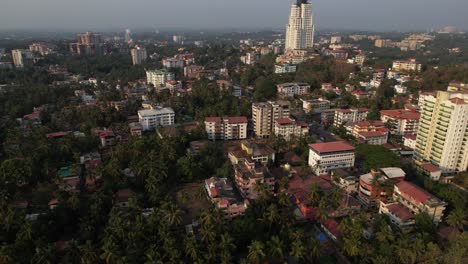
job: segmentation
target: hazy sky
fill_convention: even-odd
[[[125,0],[0,0],[0,29],[70,29],[74,30],[132,28],[156,28],[160,29],[171,28],[204,29],[235,28],[283,28],[287,20],[290,6],[296,0]],[[448,25],[452,25],[468,30],[468,0],[312,0],[317,28],[357,29],[368,30],[412,30],[436,28]]]

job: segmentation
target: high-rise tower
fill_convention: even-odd
[[[314,29],[315,27],[313,21],[312,8],[312,4],[308,3],[308,0],[297,0],[297,3],[293,4],[291,10],[289,21],[286,27],[286,50],[293,50],[308,49],[313,48],[314,40]]]

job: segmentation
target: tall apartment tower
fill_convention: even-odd
[[[28,50],[18,49],[14,49],[16,50],[12,50],[12,56],[15,67],[19,68],[23,68],[28,61],[33,57],[31,52]]]
[[[299,0],[294,4],[292,5],[290,14],[289,21],[286,27],[286,41],[285,46],[286,50],[295,50],[308,49],[313,48],[314,40],[314,36],[315,26],[313,22],[312,4],[308,3],[308,0]]]
[[[140,64],[147,59],[147,52],[145,48],[144,47],[136,46],[132,49],[131,50],[131,54],[133,65],[136,65]]]
[[[277,119],[289,117],[290,113],[290,103],[287,101],[268,101],[270,102],[254,103],[252,105],[252,117],[255,135],[258,137],[264,138],[270,136],[272,132],[274,125],[274,121]]]
[[[420,121],[420,126],[417,135],[415,154],[415,160],[418,162],[429,162],[439,167],[442,171],[444,175],[449,176],[462,171],[466,171],[468,167],[468,92],[452,92],[440,91],[435,95],[424,96],[421,103],[422,107],[422,113]]]

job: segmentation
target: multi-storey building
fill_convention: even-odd
[[[43,56],[48,55],[54,52],[54,50],[56,47],[55,45],[48,43],[40,42],[36,42],[38,43],[34,43],[29,46],[29,50],[32,52],[34,52],[38,53]]]
[[[333,170],[338,169],[345,169],[354,167],[355,158],[354,147],[348,143],[341,141],[336,142],[318,143],[309,145],[309,160],[308,164],[313,170],[316,175],[326,174]]]
[[[393,197],[394,201],[395,201],[408,209],[415,215],[419,214],[423,212],[427,213],[432,220],[436,224],[440,223],[447,203],[443,201],[419,187],[412,183],[405,181],[401,181],[396,183],[394,187]]]
[[[345,124],[352,122],[358,122],[363,121],[367,119],[367,116],[370,111],[370,109],[366,108],[356,108],[352,109],[338,109],[335,111],[334,124],[335,128]]]
[[[22,68],[33,58],[33,54],[28,50],[14,49],[16,50],[12,50],[12,53],[13,63],[16,68]]]
[[[312,111],[316,114],[320,114],[325,111],[330,109],[331,103],[329,100],[324,100],[326,99],[318,98],[320,99],[307,100],[301,99],[301,100],[303,103],[303,109],[306,113],[310,113]]]
[[[91,32],[85,32],[87,33],[79,34],[77,36],[77,42],[75,43],[71,43],[70,45],[70,49],[71,53],[81,55],[91,55],[98,54],[102,52],[103,44],[102,36],[100,34],[96,34]]]
[[[247,159],[234,165],[234,176],[236,185],[242,197],[246,199],[254,200],[258,198],[257,185],[265,185],[270,192],[273,192],[275,184],[275,179],[269,171],[267,167],[260,165],[252,160]]]
[[[393,64],[392,69],[395,71],[412,71],[417,72],[421,71],[422,67],[422,65],[418,63],[417,62],[415,59],[412,59],[408,60],[398,60],[393,62]]]
[[[150,71],[146,71],[147,80],[147,84],[149,85],[151,84],[155,87],[159,87],[163,86],[169,81],[175,80],[175,74],[166,70],[152,70]]]
[[[277,74],[292,73],[296,72],[297,68],[297,66],[293,64],[275,64],[275,73]]]
[[[252,118],[254,129],[255,135],[258,137],[268,137],[272,132],[274,120],[282,118],[289,117],[290,113],[290,103],[287,101],[270,101],[266,103],[252,103]]]
[[[205,128],[208,135],[208,139],[213,141],[218,140],[230,140],[247,139],[247,127],[248,121],[246,117],[206,117],[205,120]]]
[[[322,111],[321,116],[321,121],[322,125],[326,126],[333,125],[334,123],[335,113],[337,109],[330,109]]]
[[[451,92],[439,91],[436,96],[425,96],[422,105],[422,114],[420,122],[420,128],[417,135],[415,154],[414,159],[419,162],[429,162],[441,168],[444,175],[451,175],[458,172],[466,171],[468,167],[468,92]]]
[[[359,184],[358,197],[361,202],[368,206],[372,206],[377,205],[378,200],[382,200],[390,198],[393,187],[390,185],[404,180],[406,173],[400,168],[388,167],[390,168],[381,168],[377,170],[373,170],[370,172],[359,177]]]
[[[379,121],[361,121],[354,123],[350,123],[346,126],[347,132],[353,136],[361,143],[373,145],[382,145],[387,143],[389,130],[385,127],[383,122]]]
[[[266,166],[270,161],[273,162],[275,161],[275,152],[269,145],[257,143],[253,141],[243,141],[238,145],[232,147],[228,149],[228,156],[232,164],[235,165],[244,161],[245,160],[250,160],[263,165]]]
[[[468,92],[468,83],[454,82],[450,82],[448,87],[447,90],[448,91],[454,92],[458,91],[463,92]]]
[[[213,177],[205,180],[205,188],[210,199],[215,205],[219,209],[229,218],[232,218],[244,214],[249,204],[248,200],[243,200],[239,198],[235,191],[231,182],[226,178],[217,178]]]
[[[306,0],[297,0],[297,3],[292,5],[288,24],[286,27],[286,41],[285,46],[286,50],[293,50],[308,49],[313,48],[314,42],[314,26],[312,14],[312,5]]]
[[[421,114],[417,112],[412,109],[398,109],[394,110],[383,110],[380,112],[381,116],[381,121],[388,124],[391,134],[402,136],[408,134],[416,134],[418,130],[419,126],[419,121]]]
[[[306,83],[282,83],[284,84],[279,84],[277,85],[277,89],[278,95],[282,96],[283,97],[292,97],[296,95],[301,95],[308,94],[310,90],[310,85]]]
[[[137,65],[140,64],[147,59],[147,52],[145,48],[140,46],[135,46],[132,50],[131,48],[131,53],[132,61],[133,65]]]
[[[139,122],[142,126],[143,131],[153,130],[160,126],[165,126],[174,125],[175,113],[173,109],[168,107],[164,108],[160,107],[153,107],[150,109],[142,110],[138,111]]]
[[[173,58],[166,58],[162,60],[162,65],[166,68],[184,68],[185,64],[185,62],[183,59]]]
[[[299,138],[308,134],[309,132],[309,127],[307,123],[303,122],[298,122],[293,119],[289,117],[285,118],[275,119],[274,130],[274,134],[278,136],[282,136],[285,140],[289,141],[293,138]]]

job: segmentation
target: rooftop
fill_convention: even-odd
[[[353,151],[356,149],[352,145],[346,142],[342,141],[335,141],[337,142],[318,143],[309,145],[310,149],[320,154],[325,153],[329,153],[347,151]]]
[[[444,202],[439,199],[418,186],[409,182],[405,181],[401,181],[401,182],[395,184],[395,185],[403,196],[405,196],[418,203],[420,203],[427,204],[431,206],[435,206],[439,205]]]
[[[387,116],[396,119],[415,120],[419,120],[421,115],[420,113],[410,110],[402,109],[399,109],[395,110],[383,110],[380,112],[382,116]]]
[[[408,209],[397,203],[389,205],[388,204],[387,208],[391,213],[399,218],[403,221],[405,222],[411,219],[414,219],[414,216]]]

